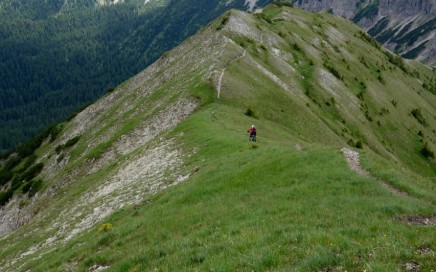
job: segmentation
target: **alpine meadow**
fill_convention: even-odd
[[[352,22],[327,12],[311,13],[277,2],[251,14],[232,9],[213,21],[135,76],[124,82],[69,120],[53,126],[43,134],[0,161],[0,271],[309,271],[434,271],[436,267],[436,71],[419,62],[403,59],[385,48]],[[248,142],[247,129],[254,124],[257,129],[257,142]]]

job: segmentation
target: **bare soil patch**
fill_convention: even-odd
[[[419,246],[416,248],[416,252],[421,255],[425,255],[433,253],[433,250],[431,246]]]
[[[411,215],[407,216],[402,216],[398,219],[401,221],[410,225],[417,225],[430,226],[434,226],[436,223],[436,216],[424,216],[414,215]]]
[[[409,262],[405,264],[404,263],[404,267],[406,271],[420,271],[420,265],[418,263],[414,262]]]

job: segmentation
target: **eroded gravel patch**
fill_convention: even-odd
[[[407,216],[403,216],[399,217],[399,220],[407,224],[412,225],[432,226],[434,226],[436,223],[436,216],[424,216],[414,215],[411,215]]]
[[[408,262],[404,264],[404,267],[406,271],[420,271],[420,265],[416,262]]]
[[[140,203],[144,198],[184,181],[189,177],[189,174],[185,174],[181,172],[180,168],[183,162],[184,155],[181,151],[177,149],[173,141],[165,141],[147,149],[124,163],[114,173],[109,175],[106,181],[99,185],[87,191],[75,201],[74,205],[66,205],[66,208],[58,213],[58,217],[52,221],[53,229],[48,231],[56,230],[55,234],[49,237],[43,242],[33,246],[5,265],[10,266],[29,255],[35,255],[34,259],[40,258],[59,244],[64,243],[86,230],[96,226],[96,224],[113,212],[126,206]]]
[[[416,248],[416,252],[421,255],[425,255],[433,253],[433,250],[431,246],[419,246]]]
[[[370,173],[361,167],[360,162],[359,153],[356,151],[352,150],[348,148],[342,148],[341,150],[345,157],[350,168],[355,172],[363,176],[375,179],[375,180],[379,181],[379,183],[389,191],[394,194],[399,196],[406,197],[408,196],[408,194],[395,188],[383,180],[381,180],[370,175]]]
[[[361,167],[360,162],[359,153],[356,151],[346,148],[342,148],[341,150],[345,157],[350,168],[355,172],[366,177],[368,177],[371,175],[366,170]]]

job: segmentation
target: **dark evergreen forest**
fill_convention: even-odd
[[[99,7],[95,7],[95,0],[69,1],[67,9],[63,0],[40,1],[36,0],[5,0],[0,3],[0,153],[8,150],[22,143],[42,130],[50,124],[63,120],[80,108],[100,97],[115,86],[134,75],[157,59],[162,53],[172,48],[194,33],[200,28],[230,8],[243,8],[245,1],[239,0],[227,5],[222,1],[184,0],[170,0],[168,5],[147,10],[140,10],[136,4],[121,4]],[[259,1],[261,5],[272,1]]]

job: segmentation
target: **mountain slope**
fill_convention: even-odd
[[[234,10],[225,14],[153,64],[80,113],[70,121],[59,125],[60,132],[47,138],[36,151],[34,159],[24,158],[11,167],[12,177],[4,182],[3,193],[13,187],[13,195],[1,209],[0,267],[5,270],[56,271],[60,270],[91,271],[107,267],[109,271],[136,271],[151,270],[190,271],[194,270],[317,271],[372,270],[393,271],[415,264],[425,271],[435,266],[433,255],[435,210],[434,178],[436,169],[435,159],[422,153],[422,149],[435,150],[436,118],[435,73],[422,64],[397,58],[348,21],[328,14],[313,14],[285,7],[270,6],[260,14],[253,15]],[[360,163],[355,156],[354,163],[369,173],[364,175],[350,170],[341,149],[359,147]],[[253,123],[258,127],[258,143],[248,143],[244,130]],[[41,162],[44,166],[34,180],[26,180],[30,169]],[[29,193],[38,179],[42,180],[42,188],[31,196],[24,188],[30,183]],[[3,163],[3,171],[14,160],[13,156]]]
[[[230,8],[249,9],[253,4],[262,5],[269,2],[264,0],[247,2],[242,0],[232,1],[146,1],[58,1],[31,1],[1,0],[0,6],[0,99],[0,153],[22,143],[48,125],[67,118],[80,107],[100,97],[115,86],[142,70],[153,62],[164,52],[172,48],[194,33],[200,28]],[[109,2],[118,3],[105,5]]]
[[[368,33],[388,48],[407,58],[421,61],[431,66],[436,66],[436,41],[435,37],[436,33],[436,6],[433,0],[393,1],[384,0],[378,1],[361,1],[357,0],[351,1],[313,0],[294,0],[293,3],[302,8],[313,11],[329,11],[333,13],[350,19],[368,31]]]

